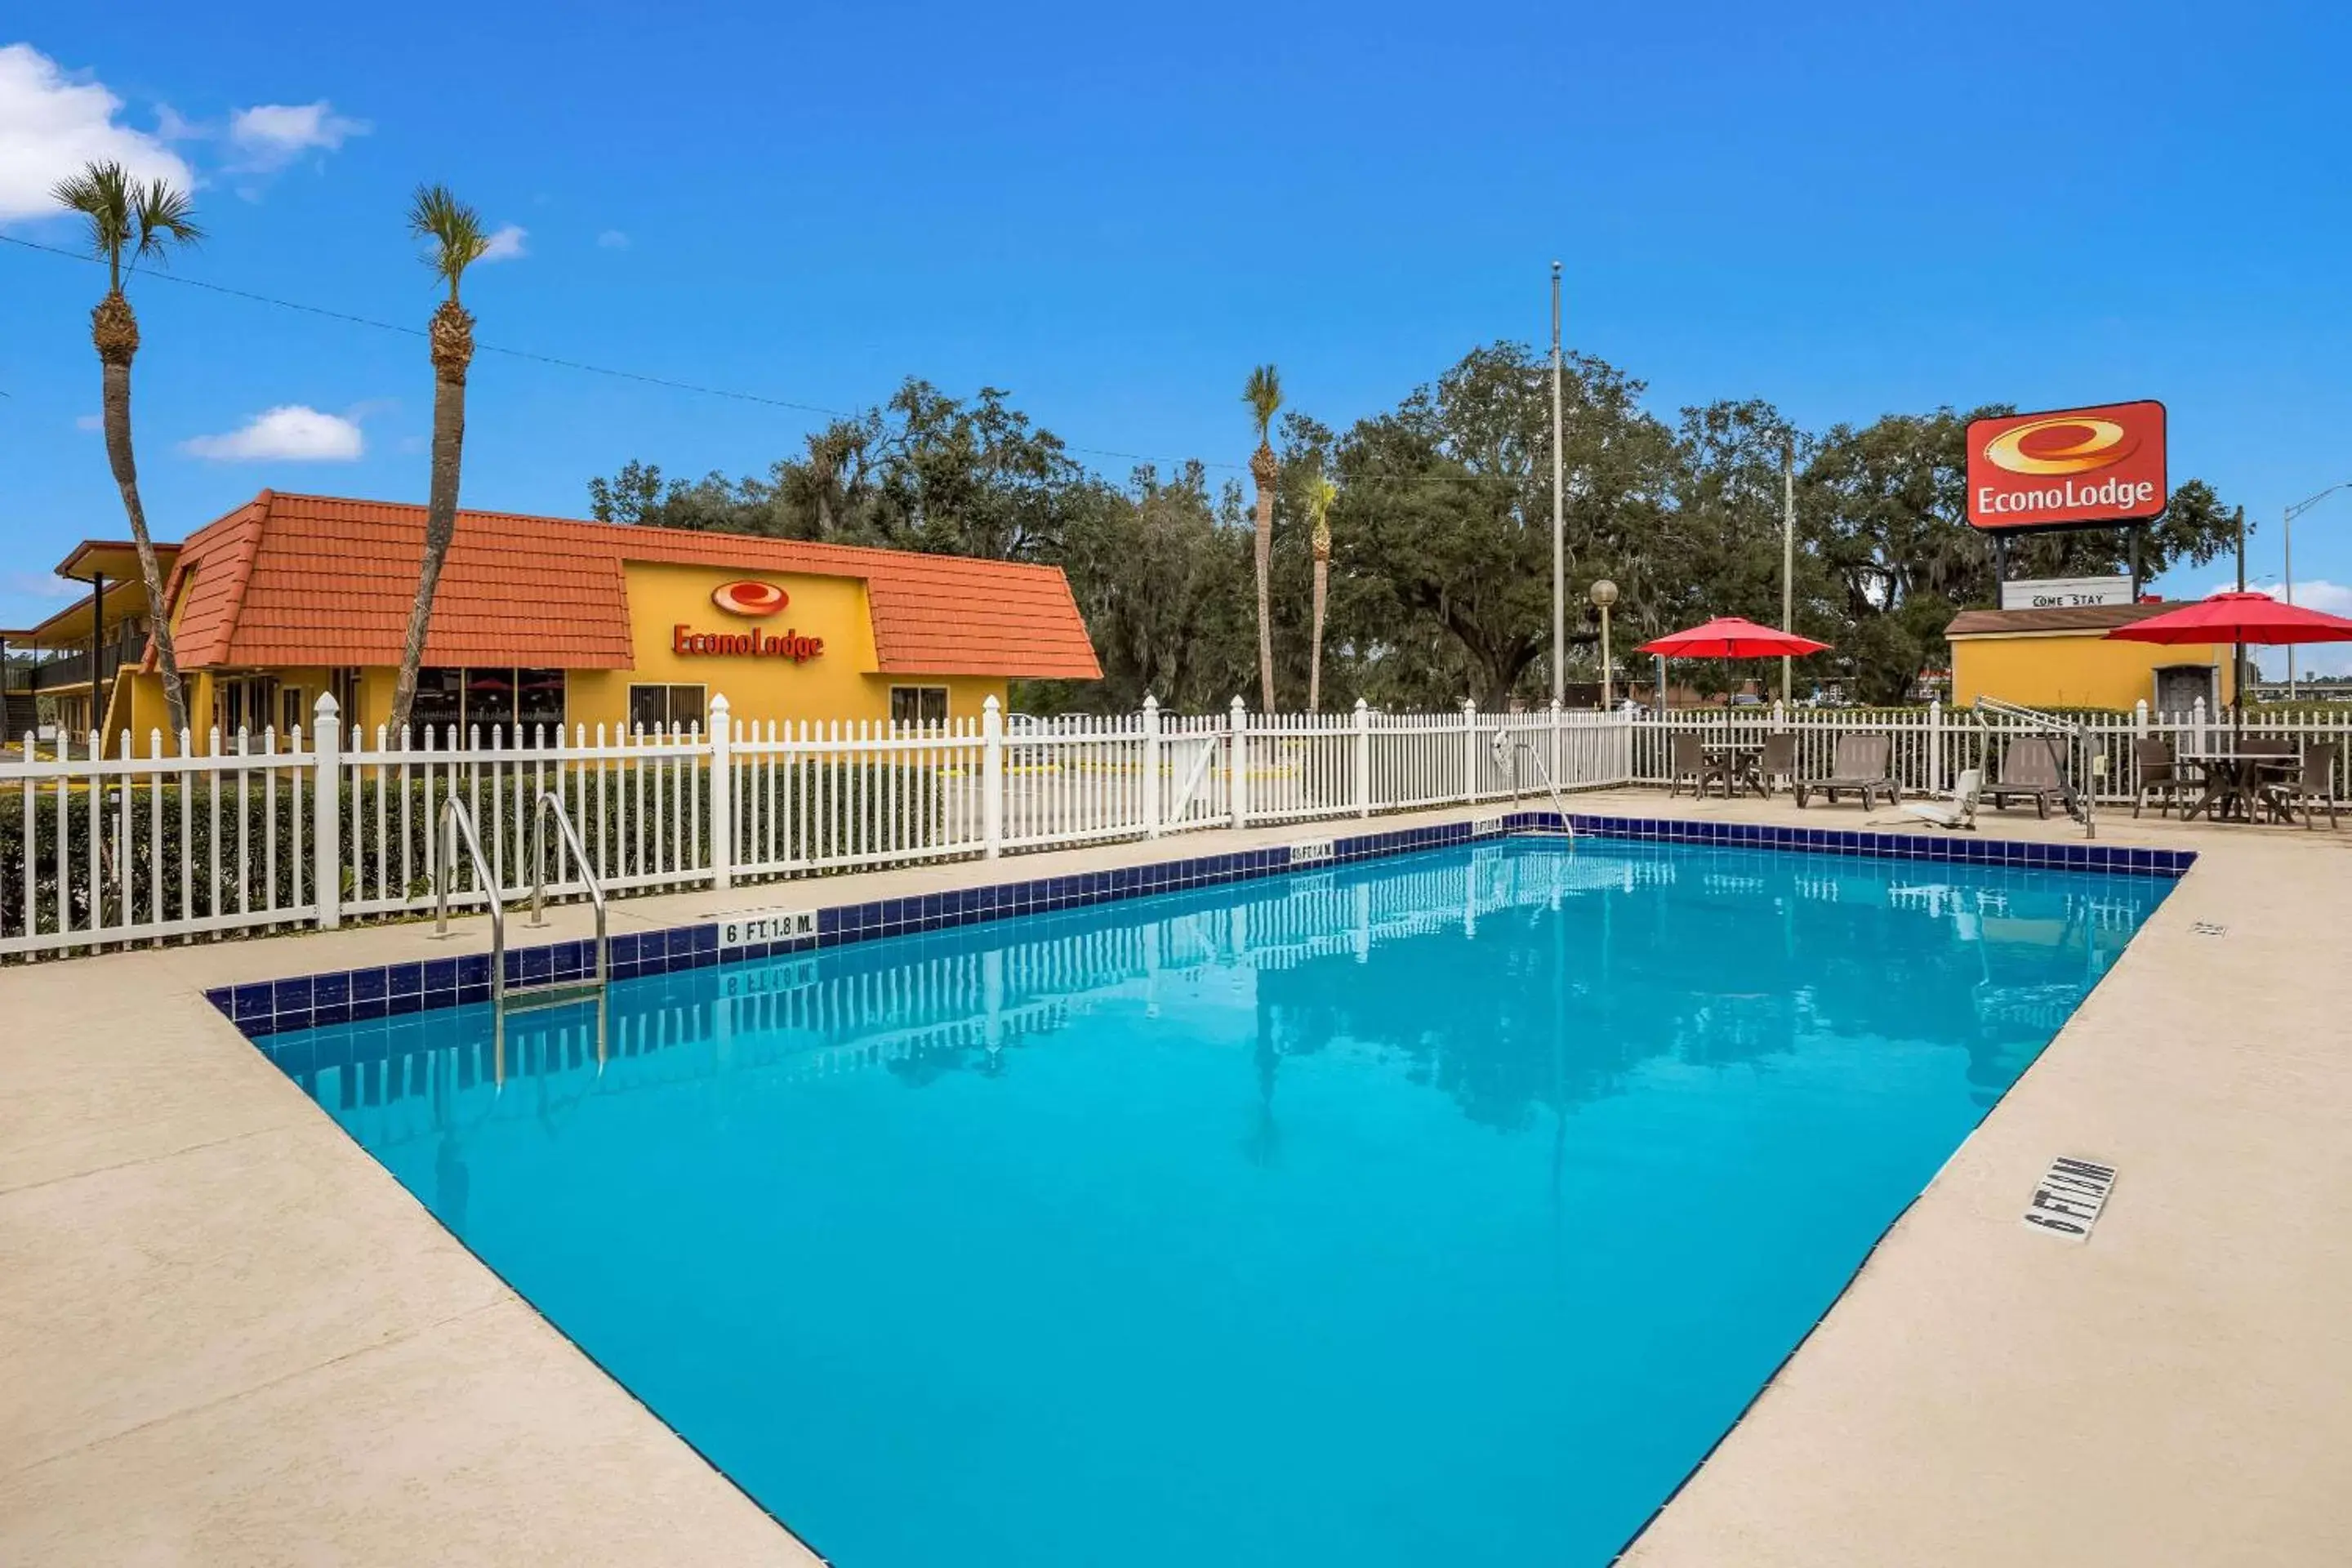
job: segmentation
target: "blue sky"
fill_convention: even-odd
[[[520,249],[468,279],[483,342],[830,409],[877,402],[910,372],[961,393],[992,382],[1078,448],[1239,465],[1250,442],[1239,385],[1252,363],[1277,362],[1296,404],[1337,425],[1391,403],[1480,341],[1543,336],[1548,262],[1567,263],[1570,341],[1647,379],[1657,412],[1721,395],[1769,396],[1809,426],[1998,398],[2031,407],[2154,395],[2170,405],[2173,479],[2203,475],[2259,520],[2251,575],[2277,576],[2279,507],[2352,474],[2352,312],[2347,312],[2348,18],[2319,6],[2137,5],[2121,13],[1844,5],[1382,5],[672,7],[477,4],[457,10],[241,5],[235,27],[194,23],[184,6],[36,3],[0,26],[0,234],[71,244],[29,194],[97,146],[187,170],[214,237],[180,276],[420,326],[434,299],[399,222],[417,180],[446,179]],[[135,383],[145,497],[159,535],[179,536],[266,486],[422,500],[431,380],[420,341],[167,284],[133,284],[146,337]],[[465,497],[469,505],[578,514],[587,478],[639,457],[678,474],[761,468],[820,417],[485,355],[472,380]],[[47,569],[75,539],[124,531],[100,440],[85,313],[100,289],[93,269],[0,244],[1,626],[46,614]],[[2299,521],[2296,576],[2351,609],[2352,491]],[[2169,585],[2215,586],[2226,564]]]

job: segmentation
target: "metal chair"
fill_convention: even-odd
[[[2300,772],[2293,778],[2273,785],[2264,792],[2267,805],[2284,820],[2291,822],[2295,809],[2301,809],[2306,829],[2315,828],[2315,809],[2325,809],[2332,830],[2337,826],[2337,798],[2335,781],[2340,747],[2336,742],[2313,743],[2304,749]]]
[[[1765,739],[1756,774],[1769,798],[1777,781],[1786,779],[1794,791],[1797,775],[1797,737],[1792,734],[1773,734]]]
[[[1680,783],[1686,778],[1692,782],[1695,798],[1703,794],[1711,768],[1706,757],[1703,737],[1695,732],[1676,732],[1670,736],[1668,773],[1670,797],[1678,792]]]
[[[2177,761],[2170,742],[2155,736],[2133,741],[2133,760],[2138,779],[2133,815],[2137,817],[2151,792],[2160,796],[2160,815],[2168,816],[2184,790],[2203,791],[2201,770]]]

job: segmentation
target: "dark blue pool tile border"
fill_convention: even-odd
[[[2085,842],[2028,842],[1983,837],[1961,833],[1881,832],[1702,820],[1658,819],[1570,814],[1575,833],[1599,837],[1801,851],[1855,857],[1913,859],[2176,878],[2185,873],[2197,858],[2193,851],[2136,848]],[[1559,831],[1557,813],[1517,813],[1504,818],[1507,832]]]
[[[730,949],[728,961],[751,960],[1276,875],[1292,869],[1290,846],[1274,846],[1186,859],[1045,878],[819,909],[815,936]],[[1599,837],[1799,850],[1833,854],[2179,877],[2196,858],[2192,852],[1703,821],[1684,821],[1570,814],[1575,833]],[[205,996],[248,1037],[488,1001],[489,956],[474,954],[215,988]],[[1317,868],[1466,843],[1479,836],[1559,831],[1559,816],[1549,811],[1504,815],[1497,828],[1466,821],[1332,837],[1330,858],[1311,862]],[[614,936],[608,948],[612,979],[625,979],[712,966],[721,961],[716,921]],[[505,959],[509,986],[588,979],[593,964],[593,942],[577,941],[509,949]]]

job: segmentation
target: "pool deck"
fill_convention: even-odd
[[[1888,1236],[1850,1290],[1624,1560],[1634,1568],[1734,1564],[2303,1563],[2352,1559],[2352,1026],[2336,984],[2352,928],[2352,835],[2195,826],[2103,817],[2103,843],[2198,849],[2203,857],[2054,1043]],[[0,1563],[786,1564],[817,1559],[496,1279],[203,998],[205,986],[481,951],[488,939],[478,917],[444,944],[418,923],[128,952],[0,971]],[[1208,854],[1351,831],[1333,822],[1036,855],[615,902],[616,934],[795,898],[829,904]],[[2019,1217],[2042,1168],[2062,1153],[2116,1165],[2116,1190],[2087,1244],[2032,1231]],[[1578,811],[1860,826],[1859,808],[1668,801],[1655,790],[1576,796]],[[1988,813],[1990,837],[2063,839],[2077,828]],[[1378,819],[1381,829],[1493,814],[1493,808]],[[586,934],[584,909],[551,910],[555,940]]]

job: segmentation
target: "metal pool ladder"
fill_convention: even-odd
[[[458,847],[462,841],[482,889],[491,926],[490,990],[494,1011],[501,1019],[507,1010],[553,1005],[595,997],[602,1004],[609,976],[606,898],[600,880],[562,801],[551,792],[540,794],[534,819],[534,880],[531,896],[531,925],[543,928],[547,858],[542,851],[544,826],[551,814],[593,903],[595,926],[592,978],[509,990],[505,976],[505,912],[495,876],[480,846],[471,813],[456,796],[444,799],[440,811],[434,864],[436,938],[447,935],[449,890]]]
[[[589,981],[561,983],[530,992],[531,1005],[550,1005],[594,994],[601,1001],[607,986],[609,974],[606,897],[598,876],[562,801],[551,791],[540,794],[534,816],[534,879],[531,899],[531,926],[543,927],[546,923],[543,910],[548,862],[541,838],[551,815],[592,899],[594,921],[593,968]]]

